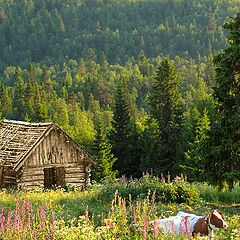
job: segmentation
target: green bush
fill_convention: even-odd
[[[194,183],[195,187],[200,191],[200,197],[206,201],[208,202],[221,203],[225,203],[229,204],[236,203],[240,203],[240,187],[238,183],[231,191],[228,188],[223,191],[219,191],[206,183]]]
[[[108,197],[112,197],[116,190],[118,191],[119,195],[124,198],[128,198],[130,194],[133,200],[140,199],[145,199],[148,195],[150,190],[151,194],[155,193],[155,197],[157,202],[168,203],[184,203],[191,204],[199,201],[199,197],[200,193],[195,186],[191,184],[186,181],[181,177],[177,177],[172,181],[168,180],[167,182],[163,177],[160,178],[148,175],[144,175],[143,177],[138,180],[136,179],[131,179],[129,180],[123,177],[119,179],[114,180],[110,179],[106,179],[102,181],[102,195],[108,195]]]

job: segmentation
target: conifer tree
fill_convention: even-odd
[[[208,141],[206,141],[204,152],[205,156],[203,166],[205,179],[210,183],[217,186],[222,190],[227,183],[232,188],[236,182],[240,181],[240,84],[239,80],[240,72],[240,12],[236,18],[224,24],[223,27],[229,31],[229,42],[230,46],[221,53],[215,57],[214,61],[216,66],[216,83],[214,89],[214,97],[217,102],[216,109],[216,119],[211,128]]]
[[[12,106],[11,99],[8,92],[8,88],[3,85],[5,84],[2,84],[0,89],[0,93],[1,99],[0,97],[1,105],[1,111],[4,117],[11,117],[12,115]]]
[[[118,159],[111,153],[112,147],[108,141],[106,135],[104,132],[103,124],[100,120],[96,125],[95,127],[96,133],[96,139],[93,144],[93,156],[97,163],[97,165],[92,169],[91,173],[94,180],[99,181],[105,177],[109,177],[114,179],[116,177],[117,171],[112,169],[113,167],[114,162]]]
[[[160,132],[159,137],[161,140],[161,145],[156,151],[160,150],[158,162],[158,165],[154,166],[149,166],[149,168],[154,168],[158,171],[162,172],[166,174],[169,172],[173,173],[176,169],[176,161],[175,156],[181,128],[183,120],[183,108],[180,102],[181,95],[178,90],[181,83],[175,70],[175,68],[168,58],[164,58],[161,62],[158,68],[152,90],[150,94],[148,104],[149,104],[150,112],[151,117],[156,119],[157,123],[158,123]]]
[[[150,74],[150,67],[147,59],[145,55],[143,49],[140,53],[139,58],[139,68],[140,72],[144,75],[142,76],[149,76]]]
[[[47,94],[50,94],[52,90],[52,84],[51,79],[49,75],[48,70],[46,66],[47,65],[43,65],[42,70],[41,82],[44,90]]]
[[[186,165],[183,166],[188,177],[191,181],[199,181],[203,180],[202,178],[203,170],[202,165],[203,167],[203,159],[204,157],[202,152],[203,146],[207,140],[208,138],[208,133],[210,129],[210,122],[206,108],[205,108],[202,116],[196,119],[197,121],[197,125],[195,131],[195,137],[194,141],[189,143],[189,148],[187,152],[185,153],[186,155]]]
[[[126,174],[130,176],[132,172],[127,172],[127,169],[129,169],[130,161],[134,161],[133,158],[131,159],[132,156],[130,148],[131,136],[131,130],[132,124],[129,109],[129,104],[127,100],[127,95],[124,89],[123,82],[121,79],[117,84],[117,88],[114,96],[115,98],[115,103],[114,107],[113,114],[112,128],[109,135],[111,146],[112,144],[112,151],[114,155],[118,160],[114,163],[114,168],[119,171],[119,174],[122,175]]]
[[[20,120],[24,120],[25,118],[25,85],[22,77],[21,76],[21,71],[20,67],[17,67],[15,71],[14,80],[15,83],[14,88],[14,108],[16,115],[16,117]]]

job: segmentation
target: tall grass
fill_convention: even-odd
[[[223,192],[217,190],[213,187],[205,183],[194,183],[195,187],[200,191],[200,197],[206,201],[209,202],[223,204],[229,204],[240,203],[240,187],[238,183],[231,191],[227,188],[225,191],[221,191]]]
[[[173,235],[173,236],[164,235],[156,224],[152,225],[150,221],[175,215],[179,211],[190,211],[197,214],[204,215],[211,209],[204,200],[199,200],[194,194],[207,197],[206,191],[216,194],[215,190],[204,184],[193,185],[188,183],[183,178],[177,178],[172,181],[146,176],[138,181],[136,180],[129,181],[125,179],[119,179],[115,181],[105,180],[103,184],[93,186],[87,191],[82,192],[78,189],[72,189],[66,192],[62,189],[46,192],[40,189],[27,191],[0,191],[0,239],[62,239],[66,240],[83,239],[113,239],[188,239],[184,230],[180,236]],[[229,225],[228,230],[220,230],[216,232],[216,239],[230,239],[235,240],[240,239],[240,215],[236,212],[230,213],[225,212],[225,218]],[[176,199],[189,199],[190,197],[191,201],[179,201]],[[186,197],[172,196],[177,193]],[[162,200],[168,198],[172,200],[169,202]],[[215,202],[213,198],[211,202]],[[160,196],[163,194],[164,198]]]

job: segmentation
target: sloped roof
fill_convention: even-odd
[[[93,165],[95,162],[89,154],[83,149],[71,138],[54,123],[31,123],[19,121],[9,120],[4,119],[0,125],[0,165],[12,166],[15,170],[19,165],[31,151],[32,149],[36,147],[43,137],[45,133],[50,131],[52,128],[56,128],[62,131],[66,137],[72,140],[76,146],[86,153]]]

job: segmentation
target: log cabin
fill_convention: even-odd
[[[31,123],[4,119],[0,124],[0,188],[6,188],[10,187],[19,188],[38,188],[38,187],[50,189],[57,186],[64,187],[68,185],[85,189],[87,188],[90,182],[90,172],[91,166],[96,165],[95,161],[87,151],[81,147],[59,127],[53,123]]]

